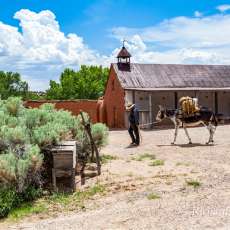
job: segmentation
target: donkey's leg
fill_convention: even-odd
[[[176,141],[178,133],[179,125],[176,124],[175,126],[174,139],[172,143],[170,144],[174,145]]]
[[[211,130],[210,123],[207,127],[207,128],[209,132],[209,138],[208,142],[205,143],[208,144],[211,142],[211,134],[212,136],[211,132],[212,134]]]
[[[214,141],[213,137],[214,138],[215,129],[213,125],[211,124],[210,123],[211,127],[211,140],[212,144]]]
[[[213,139],[214,132],[214,128],[210,122],[207,127],[207,128],[209,132],[209,139],[207,143],[205,144],[208,144],[212,142],[214,142]]]
[[[208,142],[205,143],[208,144],[209,144],[211,139],[210,125],[209,127],[210,122],[209,124],[208,122],[208,124],[203,121],[202,122],[202,123],[204,126],[205,127],[208,129],[209,133],[209,138]]]
[[[187,130],[185,123],[184,125],[184,129],[185,133],[188,138],[189,142],[189,144],[192,144],[192,142]]]

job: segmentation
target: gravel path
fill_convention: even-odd
[[[26,220],[10,226],[2,226],[2,229],[42,229],[40,230],[97,229],[181,229],[185,230],[190,229],[230,229],[230,125],[219,126],[215,135],[215,145],[206,147],[205,143],[208,137],[208,131],[203,128],[190,128],[189,132],[194,143],[193,145],[187,145],[187,140],[182,129],[180,130],[177,145],[173,146],[170,145],[173,135],[173,130],[164,130],[142,131],[142,143],[140,147],[136,148],[127,148],[129,138],[126,131],[110,131],[110,144],[101,151],[105,154],[117,156],[117,159],[103,165],[103,172],[98,181],[105,184],[109,191],[107,195],[98,199],[87,202],[85,211],[77,212],[73,212],[65,215],[61,214],[54,218],[42,220],[34,220],[30,223]],[[164,165],[160,166],[150,166],[151,160],[136,161],[137,157],[145,153],[154,154],[157,159],[164,160]],[[186,183],[191,180],[200,182],[201,186],[194,188]],[[160,199],[148,199],[148,195],[153,193],[158,195]],[[93,183],[93,180],[86,183]]]

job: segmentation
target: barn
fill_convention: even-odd
[[[158,105],[163,105],[169,108],[178,108],[178,99],[183,96],[197,97],[200,105],[207,107],[217,113],[222,113],[227,120],[230,116],[230,66],[226,65],[191,65],[169,64],[140,64],[131,62],[131,55],[123,45],[117,57],[117,63],[111,63],[110,72],[104,96],[104,112],[107,125],[111,128],[124,128],[128,126],[128,115],[125,110],[125,106],[127,102],[135,103],[139,109],[140,113],[140,123],[143,124],[154,122],[158,109]]]

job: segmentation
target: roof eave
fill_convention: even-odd
[[[181,88],[175,88],[177,87],[173,88],[126,88],[128,87],[124,88],[124,90],[131,91],[230,91],[230,87],[216,88],[203,88],[201,87],[197,88],[199,87],[193,88],[189,87]]]

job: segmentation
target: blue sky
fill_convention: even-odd
[[[0,69],[10,71],[18,71],[30,84],[32,90],[46,89],[50,79],[58,79],[61,71],[67,67],[78,69],[81,64],[101,64],[107,66],[113,61],[123,38],[127,40],[127,45],[133,56],[133,61],[148,63],[188,63],[211,64],[230,64],[228,55],[230,50],[230,24],[230,1],[212,0],[156,0],[152,1],[148,0],[139,1],[135,0],[63,0],[0,0]]]
[[[22,9],[28,9],[32,11],[39,12],[43,10],[50,10],[55,14],[61,28],[64,33],[75,33],[83,37],[87,44],[92,48],[98,50],[107,54],[112,51],[115,47],[119,45],[118,41],[114,39],[110,36],[111,28],[124,26],[127,27],[138,27],[138,28],[151,26],[160,22],[165,19],[180,16],[186,16],[193,17],[195,11],[205,12],[206,16],[217,12],[216,6],[229,3],[230,5],[230,1],[212,0],[158,0],[86,0],[19,0],[1,0],[0,7],[1,11],[0,20],[8,24],[18,26],[19,22],[12,17],[18,11]]]

